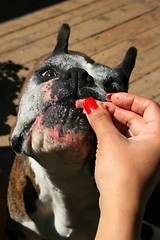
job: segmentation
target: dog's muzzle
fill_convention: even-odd
[[[52,129],[58,126],[59,136],[63,137],[67,131],[72,131],[72,133],[80,132],[84,134],[88,131],[90,131],[90,127],[84,114],[83,113],[82,109],[76,109],[75,104],[76,100],[86,98],[91,96],[97,99],[101,100],[97,91],[95,91],[96,85],[95,85],[93,77],[88,74],[86,70],[75,68],[71,68],[67,72],[63,72],[59,73],[58,79],[54,80],[50,88],[50,93],[49,100],[45,102],[42,98],[42,111],[37,114],[34,119],[32,119],[29,123],[25,124],[23,129],[18,136],[13,134],[13,136],[11,139],[12,148],[18,153],[21,153],[23,143],[28,135],[31,131],[37,121],[37,118],[41,117],[40,121],[44,128]],[[47,77],[43,83],[44,86],[48,81],[52,80],[52,76]],[[42,94],[44,99],[47,93],[43,92]],[[39,92],[36,93],[39,94]]]

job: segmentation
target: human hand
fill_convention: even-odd
[[[128,211],[133,208],[133,212],[139,211],[139,206],[145,206],[146,202],[157,183],[160,177],[160,109],[157,103],[148,99],[126,93],[116,93],[111,96],[112,102],[97,102],[97,105],[91,98],[84,100],[84,107],[87,113],[88,120],[96,134],[98,142],[97,148],[95,174],[95,178],[100,194],[100,208],[103,209],[108,207],[107,213],[110,217],[114,213],[109,214],[110,208],[115,209],[116,207],[123,208],[122,205]],[[106,206],[106,202],[110,203]]]
[[[92,113],[88,115],[88,119],[97,136],[98,143],[97,148],[96,162],[95,175],[97,184],[100,191],[103,192],[103,189],[106,188],[106,183],[111,179],[115,184],[117,180],[121,182],[126,181],[131,181],[133,177],[135,179],[142,191],[147,182],[147,190],[150,192],[158,181],[160,175],[159,174],[158,168],[160,161],[160,109],[157,103],[148,99],[126,93],[116,93],[111,96],[112,102],[106,102],[100,103],[99,101],[97,107]],[[85,100],[84,105],[86,107],[88,100]],[[124,134],[120,133],[123,129]],[[112,119],[113,119],[115,123],[114,125]]]

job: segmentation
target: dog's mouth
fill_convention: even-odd
[[[74,100],[76,101],[71,101],[67,103],[50,102],[46,103],[46,106],[44,111],[38,115],[28,123],[20,134],[19,137],[13,137],[11,141],[13,149],[18,153],[22,153],[22,146],[25,140],[31,135],[33,131],[37,131],[37,125],[39,131],[40,127],[38,126],[42,126],[41,132],[45,129],[49,129],[52,130],[56,128],[57,130],[58,128],[58,134],[61,139],[63,139],[66,133],[70,133],[69,132],[73,134],[80,133],[84,136],[88,134],[87,133],[91,131],[91,127],[89,125],[86,117],[84,113],[83,114],[82,104],[83,100]]]
[[[62,125],[63,127],[63,129],[64,131],[67,126],[67,129],[74,129],[75,133],[79,128],[77,127],[79,127],[81,119],[84,119],[85,117],[83,113],[83,110],[79,108],[76,108],[76,103],[72,101],[73,102],[67,103],[69,104],[59,103],[49,103],[47,107],[42,115],[42,117],[41,121],[42,125],[48,128],[52,128],[56,126],[57,125]]]

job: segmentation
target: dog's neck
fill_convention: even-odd
[[[72,231],[72,225],[78,225],[80,230],[84,224],[88,225],[88,229],[93,224],[93,228],[94,230],[98,220],[94,218],[98,214],[98,192],[95,186],[94,177],[89,173],[89,169],[88,165],[82,166],[79,164],[67,164],[67,162],[62,159],[57,159],[57,161],[54,161],[54,168],[51,166],[46,169],[40,165],[37,161],[30,157],[29,161],[31,165],[31,168],[35,175],[35,183],[39,185],[40,191],[39,198],[37,204],[40,213],[43,220],[45,216],[43,213],[43,206],[46,205],[54,212],[55,226],[56,229],[59,234],[66,237],[70,235]],[[37,219],[37,216],[40,217],[38,212],[31,217]],[[46,160],[49,161],[49,159]]]
[[[36,174],[43,172],[50,180],[53,183],[54,187],[65,194],[75,194],[78,185],[78,191],[84,191],[89,189],[90,190],[92,185],[95,188],[94,176],[90,173],[92,172],[89,159],[87,159],[88,157],[84,160],[80,162],[76,162],[76,159],[68,160],[63,157],[64,158],[59,158],[59,156],[56,158],[52,159],[47,156],[47,159],[43,158],[43,164],[41,164],[41,161],[39,162],[33,158],[29,157],[29,161],[31,165],[31,168],[37,178],[39,176]]]

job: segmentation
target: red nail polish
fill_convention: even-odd
[[[106,99],[107,101],[111,101],[111,96],[117,92],[112,92],[114,93],[109,93],[106,95]]]
[[[85,110],[88,115],[96,109],[98,108],[98,106],[95,100],[91,97],[90,97],[86,99],[85,98],[83,105]]]

